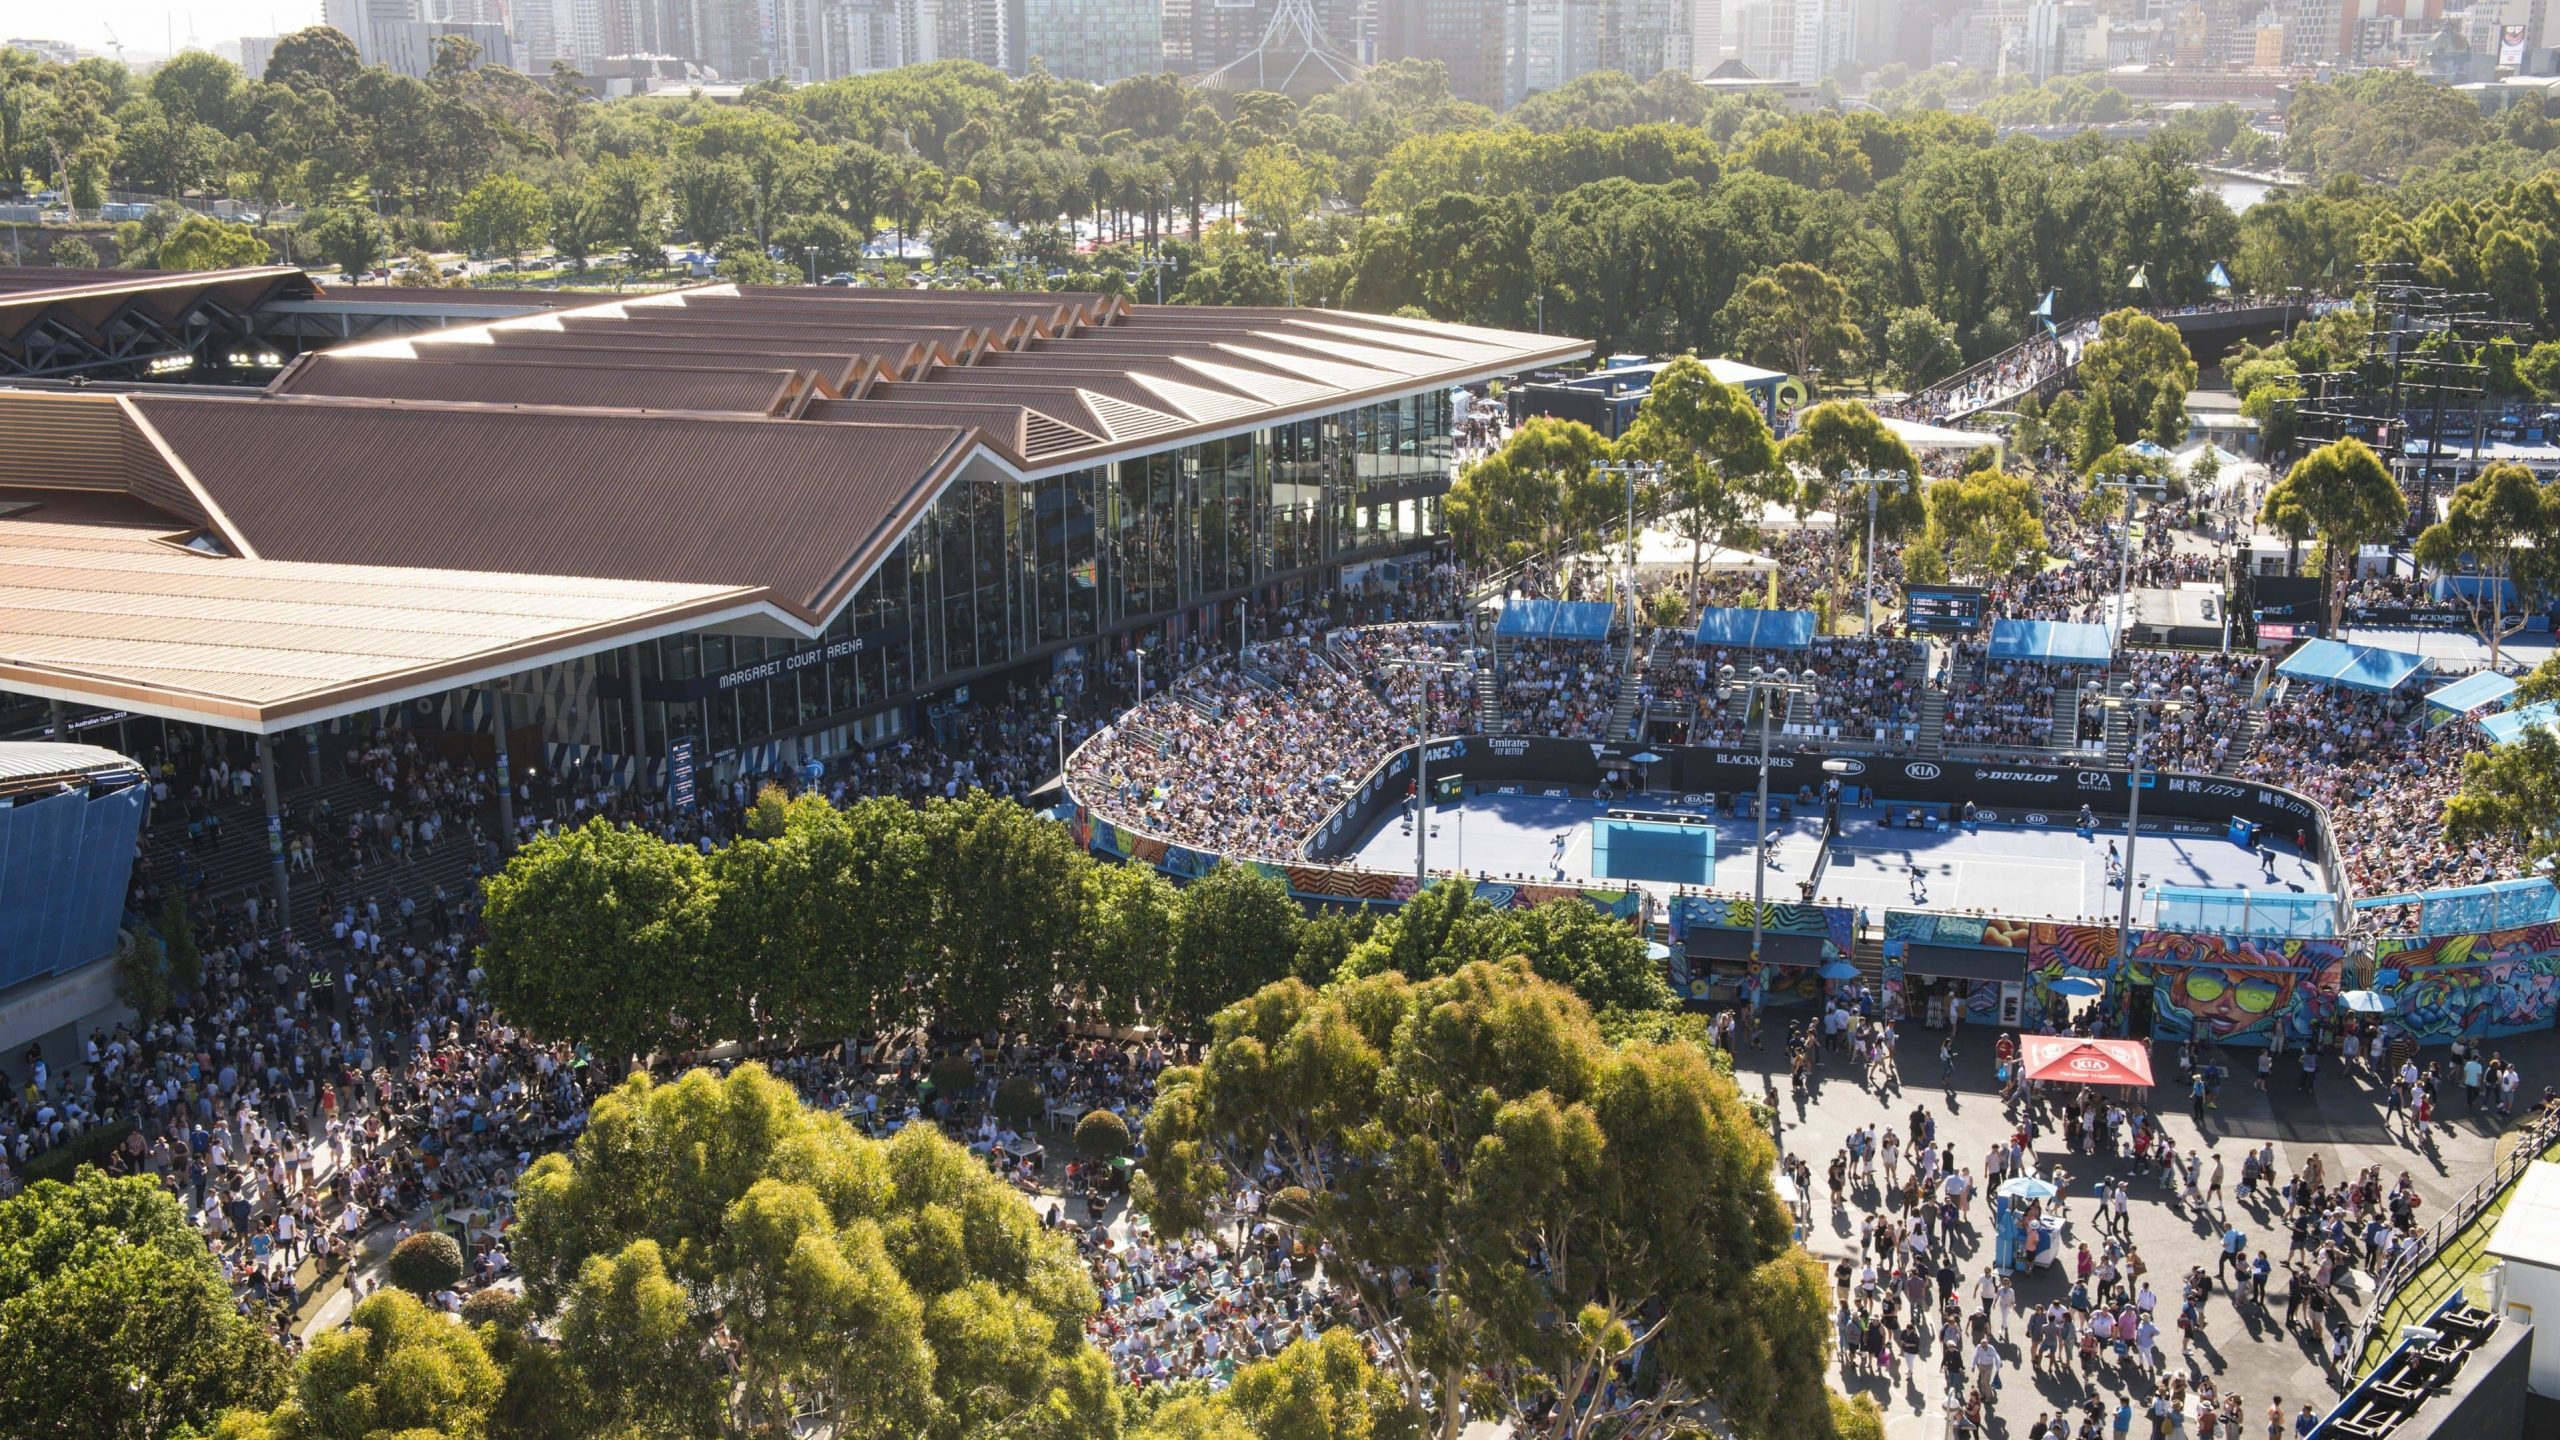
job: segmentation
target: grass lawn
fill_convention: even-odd
[[[2419,1322],[2459,1288],[2473,1305],[2486,1307],[2485,1273],[2491,1261],[2485,1249],[2515,1188],[2510,1185],[2399,1291],[2382,1316],[2358,1364],[2359,1375],[2389,1353],[2403,1325]],[[2503,1163],[2522,1136],[2522,1132],[2501,1137],[2496,1157]],[[2539,1158],[2560,1161],[2560,1143],[2555,1143]]]

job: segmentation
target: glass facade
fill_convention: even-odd
[[[661,753],[670,736],[697,735],[714,754],[828,724],[1106,636],[1124,636],[1257,588],[1300,578],[1315,568],[1393,550],[1437,534],[1440,498],[1453,474],[1449,402],[1436,391],[1023,483],[961,479],[944,490],[818,640],[696,633],[638,646],[643,686],[660,694],[774,662],[767,672],[692,698],[648,700],[639,753]]]

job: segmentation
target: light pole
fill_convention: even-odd
[[[1454,662],[1414,659],[1387,662],[1387,668],[1409,670],[1417,676],[1415,722],[1415,770],[1413,819],[1416,842],[1416,896],[1427,886],[1427,849],[1429,805],[1428,777],[1429,699],[1431,679],[1435,674],[1460,670]]]
[[[1133,648],[1132,653],[1136,664],[1137,704],[1143,705],[1145,698],[1145,663],[1148,652],[1143,648]]]
[[[1311,262],[1304,258],[1279,259],[1275,257],[1271,263],[1282,273],[1286,287],[1287,305],[1292,308],[1296,307],[1294,288],[1295,275],[1309,266]]]
[[[1865,489],[1867,504],[1867,524],[1864,596],[1864,628],[1870,636],[1874,631],[1873,609],[1876,535],[1880,490],[1900,491],[1910,487],[1912,480],[1907,473],[1899,471],[1875,471],[1861,467],[1844,477],[1844,484]]]
[[[816,246],[803,246],[804,254],[807,263],[810,285],[815,286],[817,282],[817,273],[815,263]]]
[[[1764,932],[1766,850],[1769,791],[1771,705],[1774,698],[1786,695],[1793,677],[1783,668],[1764,673],[1760,667],[1754,666],[1743,688],[1760,710],[1760,738],[1755,821],[1753,922],[1749,959],[1753,969],[1755,1007],[1765,986],[1760,977]]]
[[[1064,735],[1066,716],[1062,710],[1055,713],[1054,720],[1058,761],[1062,782],[1065,773],[1067,757]]]
[[[2131,711],[2134,728],[2128,753],[2128,808],[2116,968],[2118,978],[2127,973],[2130,956],[2134,892],[2137,883],[2136,854],[2139,832],[2139,804],[2143,783],[2144,748],[2147,737],[2147,717],[2153,710],[2171,714],[2185,708],[2189,699],[2142,695],[2133,680],[2127,679],[2120,695],[2109,699],[2106,704]],[[2193,692],[2187,689],[2181,697],[2191,697]]]
[[[2161,482],[2145,473],[2092,476],[2093,487],[2102,490],[2119,490],[2125,495],[2124,513],[2120,522],[2120,577],[2115,609],[2116,642],[2121,644],[2126,631],[2130,568],[2130,534],[2136,498],[2152,498],[2161,492]]]
[[[1163,272],[1175,262],[1160,254],[1141,257],[1135,264],[1140,270],[1153,272],[1154,278],[1155,303],[1159,306],[1164,305],[1163,284]]]
[[[1626,497],[1626,585],[1628,593],[1631,644],[1636,618],[1633,589],[1637,550],[1636,511],[1637,487],[1639,479],[1650,481],[1658,478],[1661,466],[1651,461],[1594,461],[1593,474],[1624,478]]]

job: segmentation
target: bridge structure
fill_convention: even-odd
[[[2046,400],[2069,386],[2086,344],[2095,339],[2102,313],[2094,312],[2057,324],[2052,333],[2026,340],[1911,394],[1896,410],[1904,417],[1948,424],[1985,413],[2014,409],[2031,396]],[[2199,360],[2217,360],[2243,339],[2283,333],[2330,301],[2297,297],[2243,297],[2200,305],[2154,309],[2144,312],[2177,328]]]

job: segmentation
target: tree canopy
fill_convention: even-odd
[[[2299,541],[2316,537],[2320,542],[2321,571],[2330,634],[2338,629],[2344,596],[2340,580],[2358,546],[2398,534],[2407,520],[2407,503],[2394,479],[2373,452],[2358,439],[2349,437],[2328,444],[2301,459],[2263,498],[2259,519],[2272,530]]]
[[[1709,1408],[1746,1436],[1809,1437],[1834,1433],[1824,1386],[1827,1289],[1818,1263],[1792,1244],[1789,1222],[1768,1177],[1774,1154],[1732,1085],[1691,1043],[1609,1045],[1578,998],[1517,962],[1473,964],[1420,982],[1392,972],[1342,980],[1320,991],[1286,980],[1220,1013],[1202,1066],[1166,1072],[1149,1124],[1138,1199],[1161,1229],[1186,1234],[1216,1223],[1231,1195],[1275,1160],[1300,1233],[1364,1262],[1343,1274],[1384,1353],[1380,1366],[1413,1405],[1443,1416],[1464,1395],[1476,1415],[1521,1423],[1558,1405],[1576,1433],[1670,1437],[1697,1423]],[[1604,1384],[1641,1346],[1645,1362],[1633,1385]],[[1437,1279],[1398,1295],[1386,1279],[1391,1269]]]

